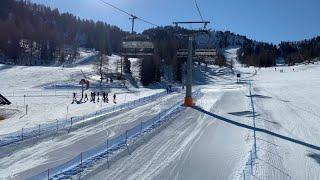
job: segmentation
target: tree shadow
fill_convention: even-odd
[[[282,127],[283,126],[279,123],[275,121],[271,121],[263,118],[258,118],[256,119],[261,120],[272,124],[278,126]]]
[[[250,115],[253,113],[250,111],[240,111],[238,112],[233,112],[227,113],[235,116],[245,116]]]
[[[299,144],[306,147],[320,151],[320,147],[300,140],[285,136],[268,130],[261,128],[255,128],[251,126],[238,122],[226,118],[207,111],[197,106],[193,106],[192,108],[198,111],[206,114],[217,119],[228,123],[231,124],[244,128],[257,131],[258,132],[264,133],[269,135],[274,136],[281,139],[298,144]]]
[[[320,154],[314,153],[308,153],[307,156],[313,159],[320,165]]]
[[[252,96],[248,95],[246,96],[249,97],[260,98],[265,99],[270,99],[273,97],[263,95],[255,94],[251,95]]]
[[[253,111],[240,111],[238,112],[232,112],[228,113],[228,114],[236,116],[252,117],[253,117],[252,112]],[[255,117],[258,117],[262,115],[259,114],[255,113]]]

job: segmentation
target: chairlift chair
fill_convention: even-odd
[[[152,56],[154,53],[154,45],[152,41],[150,40],[149,36],[143,35],[129,35],[122,39],[121,50],[121,55],[125,57],[134,58],[146,56]]]

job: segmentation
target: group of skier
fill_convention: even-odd
[[[78,104],[82,102],[86,103],[87,102],[89,101],[88,94],[86,93],[84,94],[84,98],[82,98],[78,101],[76,97],[76,93],[74,91],[73,95],[73,99],[72,104],[76,103]],[[90,102],[97,103],[95,102],[100,102],[100,92],[90,92]],[[108,95],[109,95],[108,93],[103,91],[101,94],[102,94],[101,102],[102,101],[104,103],[109,103],[109,99]],[[113,96],[113,103],[116,104],[116,93],[114,93]]]

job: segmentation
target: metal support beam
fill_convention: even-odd
[[[137,17],[133,15],[132,14],[130,18],[128,18],[132,21],[132,25],[131,34],[135,33],[134,32],[134,26],[135,20],[139,17]]]
[[[186,89],[186,94],[185,101],[184,105],[188,107],[189,107],[193,106],[192,91],[192,63],[193,45],[193,37],[191,36],[189,36],[188,49],[187,69]]]
[[[208,32],[209,31],[205,30],[208,23],[209,25],[210,21],[183,21],[181,22],[173,22],[173,25],[174,23],[177,27],[180,24],[203,24],[204,26],[204,30],[193,31],[190,33],[188,33],[189,38],[188,47],[188,53],[187,66],[186,91],[186,95],[184,104],[186,107],[190,107],[193,106],[192,91],[192,69],[193,62],[192,64],[193,58],[193,38],[195,35],[203,32],[208,33]]]
[[[122,79],[123,73],[123,56],[121,56],[121,75],[120,75]]]

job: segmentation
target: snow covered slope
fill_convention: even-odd
[[[319,152],[320,143],[319,118],[320,99],[319,88],[320,64],[289,67],[281,67],[284,73],[280,73],[280,68],[263,68],[258,70],[252,67],[246,69],[236,62],[234,72],[227,68],[219,68],[215,66],[210,66],[207,72],[204,67],[198,66],[194,72],[195,88],[201,89],[203,96],[195,102],[197,106],[180,111],[170,122],[158,130],[150,137],[145,136],[137,147],[129,155],[125,149],[119,153],[120,157],[111,163],[110,169],[106,168],[107,159],[102,159],[84,172],[71,177],[73,179],[206,179],[243,179],[242,170],[246,164],[253,140],[252,135],[252,121],[248,86],[245,80],[253,80],[253,96],[256,109],[256,116],[257,126],[260,130],[257,134],[258,157],[254,163],[252,179],[308,179],[315,180],[320,179]],[[182,101],[184,97],[184,93],[174,93],[125,112],[116,113],[98,122],[77,129],[69,133],[58,133],[54,137],[39,139],[23,147],[19,146],[8,149],[0,149],[0,179],[22,179],[32,176],[68,161],[83,152],[95,146],[104,142],[106,138],[123,134],[125,130],[134,126],[154,116],[158,113]],[[39,120],[15,117],[15,110],[20,111],[22,116],[24,100],[22,96],[25,92],[48,93],[57,93],[51,90],[42,89],[44,84],[59,82],[76,82],[82,71],[91,77],[92,65],[85,64],[70,68],[54,67],[22,67],[0,66],[0,76],[10,80],[4,81],[4,87],[0,87],[0,92],[6,95],[16,105],[6,107],[7,114],[12,117],[0,123],[0,130],[5,133],[11,129],[24,127],[48,119],[66,116],[65,107],[68,103],[70,109],[69,116],[90,111],[101,108],[100,104],[70,105],[70,91],[58,91],[62,96],[27,97],[26,102],[31,102],[31,112],[38,112],[33,114],[39,114]],[[118,96],[122,102],[161,91],[162,90],[133,89],[117,89],[112,92],[123,93]],[[226,50],[227,60],[236,60],[236,48]],[[241,72],[242,83],[236,83],[235,73]],[[14,92],[8,92],[8,88],[14,90],[15,96],[9,97]],[[32,107],[37,107],[38,111],[32,111]],[[109,104],[103,106],[113,106]]]
[[[36,66],[18,66],[0,65],[0,78],[1,84],[0,89],[0,93],[9,99],[12,103],[10,106],[0,107],[0,115],[6,116],[6,120],[0,121],[0,134],[5,134],[41,124],[54,121],[57,119],[87,114],[105,107],[112,107],[114,103],[95,103],[71,104],[73,91],[77,93],[77,98],[80,99],[81,87],[78,82],[85,76],[90,80],[92,84],[98,84],[99,78],[94,71],[94,65],[91,59],[96,57],[96,52],[88,52],[83,54],[82,59],[78,60],[71,67],[58,67],[54,66],[50,67]],[[127,88],[105,89],[109,94],[109,100],[111,100],[113,94],[117,93],[117,104],[120,104],[164,91],[160,89],[152,89],[130,87],[129,83],[126,83]],[[110,67],[116,69],[116,65],[120,57],[114,55],[109,57],[110,61]],[[133,66],[133,70],[136,76],[139,67],[138,60],[134,60]],[[89,96],[91,91],[96,91],[93,88],[85,91]],[[123,83],[115,80],[114,83],[115,85]],[[28,113],[26,113],[26,107],[28,104]],[[59,85],[59,89],[54,85]]]
[[[258,141],[259,148],[258,153],[259,160],[254,173],[258,179],[310,179],[315,180],[320,179],[320,123],[320,68],[320,64],[315,65],[303,65],[291,67],[279,67],[276,72],[274,68],[259,69],[257,76],[253,78],[254,80],[254,89],[256,96],[255,101],[257,108],[258,118],[257,116],[258,127],[264,128],[271,131],[282,135],[290,139],[284,139],[265,134],[258,133],[258,137],[262,140]],[[313,145],[319,148],[311,148],[307,145]],[[280,70],[284,71],[282,74]]]

